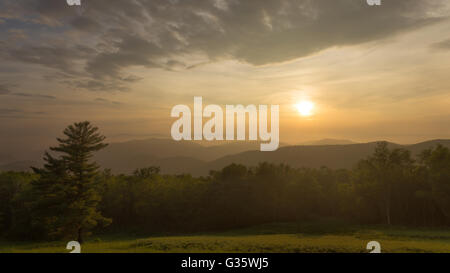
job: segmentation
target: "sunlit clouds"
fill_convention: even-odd
[[[73,11],[62,1],[37,0],[34,5],[28,5],[29,1],[2,1],[0,9],[0,116],[2,123],[0,142],[4,147],[30,145],[29,137],[36,136],[32,145],[45,146],[61,128],[76,121],[89,120],[101,127],[110,140],[153,136],[170,137],[170,110],[174,105],[191,103],[194,96],[203,96],[208,104],[227,105],[280,104],[280,143],[296,143],[306,140],[325,138],[351,139],[357,141],[387,140],[406,143],[435,138],[450,138],[450,78],[450,35],[448,1],[436,0],[385,1],[382,6],[372,9],[355,1],[218,1],[169,1],[89,1],[82,14]]]

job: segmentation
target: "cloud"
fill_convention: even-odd
[[[37,117],[40,115],[47,114],[44,112],[40,112],[42,111],[37,112],[27,111],[21,109],[13,108],[0,108],[0,118],[32,118]]]
[[[8,34],[9,32],[9,36],[8,39],[16,41],[19,40],[23,40],[27,38],[27,35],[23,29],[9,29]]]
[[[23,113],[23,111],[18,109],[12,109],[0,108],[0,115],[11,114],[19,113]]]
[[[446,39],[448,40],[443,40],[443,41],[432,44],[431,47],[432,49],[440,51],[445,51],[450,50],[450,39]]]
[[[101,29],[101,25],[94,20],[88,17],[84,16],[80,16],[75,18],[69,23],[76,29],[82,31],[89,32],[93,32],[100,31]]]
[[[12,93],[11,95],[23,97],[37,98],[48,99],[56,99],[56,97],[54,96],[38,94],[21,93]]]
[[[88,49],[82,46],[74,47],[58,46],[32,46],[21,48],[16,49],[14,48],[9,50],[9,56],[11,60],[19,61],[32,64],[36,64],[56,69],[63,72],[71,74],[76,73],[74,69],[75,63],[79,60],[89,57]]]
[[[92,91],[101,91],[105,92],[116,91],[125,91],[129,89],[119,80],[115,81],[116,80],[105,81],[107,80],[100,80],[86,79],[84,80],[67,81],[72,85],[78,88],[85,89]]]
[[[231,59],[255,65],[265,65],[288,61],[308,56],[333,47],[355,45],[387,38],[397,34],[416,29],[439,21],[449,15],[438,12],[446,5],[446,0],[418,0],[384,1],[381,7],[369,7],[364,0],[342,0],[338,1],[320,0],[285,0],[281,1],[265,0],[171,0],[111,1],[107,0],[83,1],[83,13],[59,0],[9,0],[0,5],[0,9],[8,12],[6,19],[11,18],[48,26],[39,31],[47,31],[50,37],[54,36],[55,41],[32,40],[18,48],[10,46],[7,50],[11,59],[25,63],[36,64],[74,75],[78,79],[64,82],[73,86],[94,91],[126,90],[130,82],[124,72],[127,68],[138,67],[165,69],[169,70],[195,68],[196,64]],[[192,61],[189,56],[200,55],[204,59]]]
[[[122,105],[122,103],[117,101],[112,101],[107,99],[101,98],[96,98],[95,101],[98,102],[105,104],[120,105]]]
[[[124,34],[120,37],[120,41],[111,45],[118,49],[114,52],[104,52],[99,54],[93,59],[89,61],[86,70],[94,75],[102,77],[111,77],[116,78],[120,77],[120,72],[123,67],[135,66],[154,67],[158,67],[160,66],[151,59],[164,55],[164,50],[160,48],[155,44],[144,39],[133,35]]]
[[[11,91],[8,86],[4,85],[5,84],[0,84],[0,95],[3,95],[11,93]]]
[[[34,94],[18,92],[12,92],[10,88],[12,87],[11,85],[1,84],[0,85],[0,95],[4,95],[15,96],[32,98],[51,99],[56,99],[56,97],[49,95],[38,94]]]
[[[121,79],[122,81],[127,82],[133,83],[142,80],[142,79],[143,78],[139,77],[132,75],[131,75],[126,77],[125,77]]]

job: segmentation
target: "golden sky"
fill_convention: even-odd
[[[174,119],[170,117],[170,109],[177,104],[193,104],[193,96],[203,96],[204,104],[280,104],[280,142],[293,143],[324,138],[335,138],[362,141],[387,140],[400,143],[412,143],[424,140],[450,137],[450,2],[443,0],[384,0],[380,7],[370,7],[362,0],[246,1],[242,0],[128,1],[84,0],[81,7],[70,7],[60,0],[7,0],[0,3],[0,146],[4,149],[16,147],[37,149],[52,142],[67,124],[88,119],[96,124],[111,141],[153,137],[170,137],[170,127]],[[314,102],[313,115],[301,116],[294,105],[302,101]]]

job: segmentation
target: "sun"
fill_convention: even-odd
[[[309,101],[299,101],[295,106],[300,115],[305,117],[312,116],[313,114],[314,106],[315,106],[313,102]]]

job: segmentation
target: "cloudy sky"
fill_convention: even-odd
[[[170,109],[177,104],[192,104],[194,96],[203,96],[205,104],[280,104],[280,141],[290,143],[323,138],[343,138],[358,141],[386,140],[408,143],[437,138],[450,138],[450,0],[382,0],[382,6],[368,6],[365,0],[119,0],[81,0],[81,7],[68,6],[65,0],[1,0],[0,6],[0,149],[39,149],[51,143],[65,126],[76,121],[89,120],[98,125],[111,141],[170,135]],[[293,105],[304,100],[314,102],[314,115],[306,117],[300,116]]]

